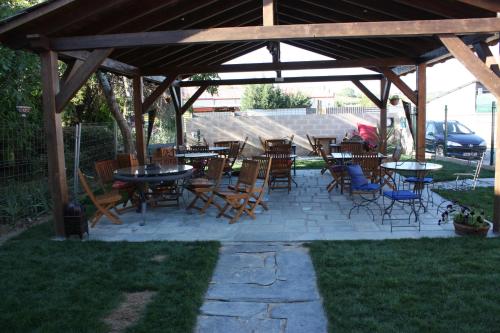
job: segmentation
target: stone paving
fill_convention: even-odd
[[[285,190],[274,190],[267,197],[269,211],[259,210],[255,221],[245,215],[235,224],[230,225],[225,218],[217,219],[215,206],[211,208],[203,216],[194,211],[190,214],[183,208],[191,199],[186,190],[180,207],[160,208],[148,208],[146,225],[140,227],[141,215],[133,211],[120,215],[123,225],[114,225],[104,218],[90,231],[90,239],[110,241],[135,241],[168,240],[190,241],[201,240],[237,241],[300,241],[323,240],[365,239],[415,238],[424,237],[448,237],[454,235],[452,224],[439,225],[435,206],[430,206],[428,212],[420,215],[422,224],[420,233],[416,228],[400,228],[391,232],[388,223],[382,224],[381,213],[377,213],[374,222],[365,210],[353,211],[351,219],[347,218],[349,211],[353,204],[348,194],[340,194],[339,190],[335,190],[330,193],[326,192],[326,186],[331,180],[330,174],[320,175],[319,170],[298,170],[295,179],[299,185],[289,193]],[[408,211],[396,208],[394,217],[408,217]],[[442,198],[433,193],[435,203],[441,202]],[[378,201],[382,206],[382,198]]]
[[[307,250],[299,243],[262,243],[224,243],[221,248],[218,262],[197,321],[196,332],[237,332],[242,333],[251,332],[306,333],[327,332],[327,322],[317,288],[314,270]]]

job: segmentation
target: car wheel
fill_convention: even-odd
[[[442,145],[438,145],[437,147],[436,145],[435,151],[435,155],[441,157],[445,156],[444,155],[444,147]]]

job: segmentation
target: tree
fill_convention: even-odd
[[[242,99],[242,109],[268,109],[289,108],[310,107],[312,103],[311,99],[301,93],[292,94],[288,94],[284,92],[277,86],[266,84],[255,85],[247,86]]]

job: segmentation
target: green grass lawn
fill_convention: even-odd
[[[151,242],[143,243],[109,242],[52,241],[48,239],[53,234],[46,223],[27,231],[0,247],[0,332],[108,332],[109,328],[102,321],[123,299],[123,293],[149,290],[157,292],[138,323],[126,332],[188,332],[193,330],[197,314],[217,260],[219,243],[215,242],[184,243],[180,242]],[[166,255],[165,262],[157,262],[151,259],[157,255]]]
[[[500,328],[500,298],[498,292],[500,281],[500,239],[453,238],[451,239],[437,239],[328,242],[324,241],[314,242],[310,245],[311,253],[331,332],[495,332]]]
[[[463,165],[447,161],[441,161],[429,160],[429,162],[437,163],[443,165],[443,168],[437,171],[432,173],[432,177],[433,177],[435,181],[453,181],[457,178],[452,174],[457,173],[474,173],[476,165],[474,164],[469,165],[471,166]],[[480,173],[480,178],[494,178],[494,171],[488,170],[483,168]]]
[[[464,191],[442,190],[433,190],[437,193],[445,198],[453,201],[457,201],[463,205],[480,211],[484,211],[486,219],[491,221],[493,217],[493,212],[494,196],[493,187],[476,187],[475,190]]]

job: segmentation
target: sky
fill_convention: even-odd
[[[428,95],[439,92],[445,92],[474,80],[474,76],[468,72],[456,59],[451,59],[446,62],[435,65],[427,69],[427,91]],[[330,58],[285,44],[281,43],[281,62],[298,61],[331,60]],[[298,71],[282,71],[284,77],[291,76],[332,75],[359,74],[375,73],[369,70],[361,68],[345,68],[341,69],[302,70]],[[262,48],[228,62],[228,64],[243,63],[256,63],[271,62],[272,58],[266,48]],[[338,91],[347,86],[355,87],[351,83],[347,82],[322,82],[318,83],[307,83],[308,90],[316,88],[326,91]],[[220,73],[221,79],[246,78],[275,77],[276,72],[249,72],[245,73]],[[410,74],[401,77],[411,88],[416,89],[416,81],[415,74]],[[365,85],[373,92],[378,95],[379,87],[378,81],[364,81]],[[288,86],[292,86],[293,91],[305,86],[303,82],[298,84],[285,84],[279,85],[286,90]],[[492,49],[493,54],[498,57],[498,45]],[[391,87],[391,94],[398,93],[397,88]]]

